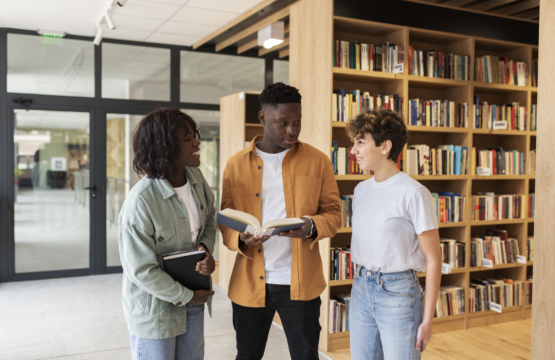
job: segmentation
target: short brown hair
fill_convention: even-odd
[[[373,109],[359,115],[347,123],[346,130],[348,136],[353,141],[357,138],[364,138],[366,133],[371,134],[376,146],[380,146],[384,141],[389,140],[392,142],[392,147],[390,152],[388,158],[396,162],[399,156],[408,140],[408,132],[402,117],[392,110],[378,109]]]
[[[183,128],[188,129],[187,135],[192,131],[195,138],[200,139],[200,134],[196,123],[190,116],[175,108],[158,108],[145,116],[136,127],[133,137],[133,149],[135,154],[133,162],[133,169],[139,175],[145,175],[149,178],[153,179],[168,178],[174,177],[178,171],[175,162],[180,153],[180,148],[178,136],[178,132]]]

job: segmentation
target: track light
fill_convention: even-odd
[[[94,39],[93,42],[96,46],[99,46],[102,40],[104,31],[102,29],[98,28]]]
[[[120,5],[118,6],[123,7],[128,0],[118,0],[117,3],[117,5]]]
[[[111,14],[110,10],[107,10],[105,14],[105,18],[110,29],[110,30],[114,30],[116,27],[116,26],[111,15]]]
[[[269,49],[277,45],[281,44],[284,40],[284,21],[277,21],[259,30],[258,31],[258,46],[264,46],[264,48]]]

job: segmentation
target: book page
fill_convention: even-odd
[[[221,211],[220,210],[220,214],[224,215],[230,218],[238,221],[245,224],[255,227],[256,229],[260,229],[260,223],[256,217],[250,214],[240,211],[228,208]]]
[[[297,224],[304,223],[303,219],[297,218],[287,218],[283,219],[277,219],[266,222],[261,230],[265,230],[282,226]]]

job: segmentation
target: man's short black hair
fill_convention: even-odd
[[[281,82],[277,82],[266,87],[259,96],[261,109],[266,105],[276,108],[278,104],[289,103],[297,103],[301,104],[301,95],[297,88],[287,85]]]

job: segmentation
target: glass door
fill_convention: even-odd
[[[33,110],[15,109],[13,115],[13,155],[14,187],[15,191],[13,207],[14,231],[14,265],[15,275],[29,273],[40,273],[81,269],[86,270],[90,269],[91,199],[96,197],[96,186],[91,183],[90,162],[90,122],[90,112]]]

